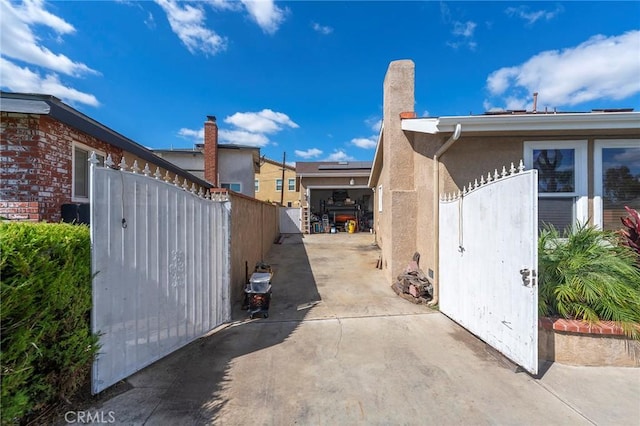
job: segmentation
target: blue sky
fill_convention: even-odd
[[[200,140],[206,115],[217,115],[221,142],[260,146],[262,154],[278,161],[286,151],[287,161],[372,160],[382,112],[382,82],[390,60],[411,59],[416,63],[416,112],[421,116],[480,114],[487,110],[532,108],[532,92],[539,92],[538,109],[556,108],[560,111],[588,111],[594,108],[640,108],[640,2],[571,2],[301,1],[142,1],[1,1],[0,84],[5,91],[53,94],[89,116],[141,144],[153,148],[190,148]]]

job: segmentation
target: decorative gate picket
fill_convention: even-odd
[[[199,337],[230,319],[230,253],[230,203],[227,199],[214,201],[189,191],[176,180],[174,184],[162,181],[159,171],[152,177],[147,166],[141,175],[136,163],[129,173],[123,159],[118,170],[91,165],[90,180],[91,226],[93,288],[92,330],[99,335],[100,351],[93,365],[92,392],[97,393]],[[106,165],[114,164],[108,157]]]
[[[301,208],[297,208],[279,207],[279,225],[280,233],[287,234],[301,233]]]
[[[445,314],[531,373],[538,374],[538,290],[536,277],[538,224],[537,215],[537,170],[524,171],[522,162],[517,170],[512,163],[510,171],[503,168],[501,175],[497,170],[457,193],[445,195],[440,202],[439,226],[440,260],[439,268],[440,310]]]

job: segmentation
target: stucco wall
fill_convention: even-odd
[[[192,151],[188,151],[154,152],[154,153],[197,177],[204,179],[204,156],[202,152],[197,150]]]
[[[227,183],[241,183],[242,187],[241,193],[253,198],[255,196],[253,155],[252,151],[245,150],[223,149],[219,149],[218,155],[219,157],[218,169],[220,180],[220,184]]]
[[[289,168],[285,168],[285,175],[283,183],[284,196],[280,191],[276,191],[276,179],[282,179],[282,168],[281,164],[274,164],[266,160],[260,167],[260,173],[255,175],[255,179],[259,179],[259,191],[254,194],[256,198],[264,201],[279,202],[283,197],[283,205],[286,206],[290,202],[292,207],[300,207],[300,193],[297,189],[297,182],[295,191],[288,191],[288,179],[296,179],[296,171]]]
[[[231,193],[231,293],[232,303],[242,300],[246,278],[246,264],[250,275],[257,262],[265,259],[279,233],[278,208],[274,205],[238,194]]]
[[[382,149],[383,163],[378,184],[383,188],[376,190],[376,198],[382,197],[382,213],[375,207],[376,240],[381,247],[382,257],[382,265],[385,276],[390,283],[403,271],[411,259],[416,249],[416,213],[417,195],[414,178],[414,152],[411,141],[401,129],[400,113],[414,110],[414,91],[415,67],[412,60],[393,61],[389,66],[383,84],[383,142]]]

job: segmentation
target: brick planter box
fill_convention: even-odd
[[[640,341],[635,341],[627,338],[620,327],[616,326],[613,322],[605,321],[593,324],[576,320],[556,319],[543,317],[539,321],[539,358],[545,360],[571,365],[590,366],[611,366],[640,367]]]

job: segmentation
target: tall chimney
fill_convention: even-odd
[[[538,92],[534,92],[533,95],[533,113],[537,113],[537,104]]]
[[[216,187],[219,187],[218,178],[218,129],[215,116],[207,116],[207,120],[204,124],[204,179]]]

